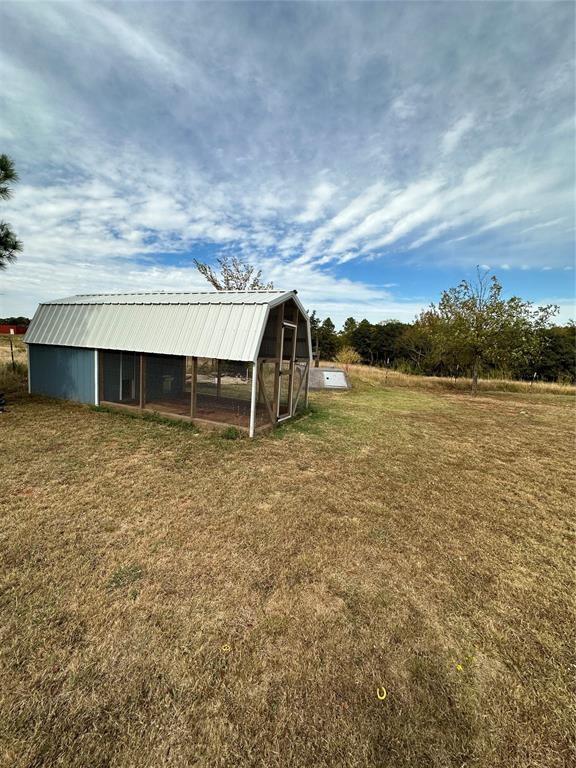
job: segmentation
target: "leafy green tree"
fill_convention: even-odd
[[[432,337],[427,327],[416,321],[414,324],[406,325],[402,333],[397,340],[395,346],[395,364],[402,363],[406,363],[409,369],[418,373],[427,373],[432,350]]]
[[[473,392],[477,390],[478,378],[483,368],[493,366],[509,370],[527,360],[537,358],[542,347],[542,332],[559,309],[552,305],[534,308],[533,304],[516,297],[505,300],[502,296],[502,287],[496,277],[478,270],[476,280],[472,282],[464,280],[457,286],[443,292],[438,306],[432,305],[422,313],[416,324],[429,334],[432,345],[432,353],[436,360],[450,368],[458,365],[471,371]]]
[[[0,270],[6,269],[9,264],[14,262],[17,257],[17,253],[22,251],[22,244],[8,223],[4,221],[0,221]],[[12,184],[17,182],[19,178],[12,161],[6,154],[0,154],[0,200],[7,200],[11,198],[12,194]]]

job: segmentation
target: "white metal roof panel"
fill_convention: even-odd
[[[248,361],[255,360],[269,307],[291,298],[301,305],[294,292],[253,291],[249,292],[232,292],[129,294],[86,296],[76,296],[40,304],[24,339],[28,344],[43,344],[217,358]]]
[[[255,291],[225,291],[134,293],[100,294],[77,295],[45,302],[45,304],[79,304],[83,305],[92,304],[220,304],[267,304],[296,291],[253,290]]]

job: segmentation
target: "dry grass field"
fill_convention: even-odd
[[[561,768],[573,758],[573,604],[574,400],[569,395],[538,393],[478,394],[386,385],[370,372],[357,369],[352,392],[314,395],[310,415],[264,438],[234,440],[169,425],[21,396],[0,419],[2,458],[0,506],[0,763],[3,767],[130,768],[339,768]]]
[[[404,387],[422,389],[430,391],[471,392],[471,379],[464,377],[455,379],[448,377],[413,375],[390,369],[357,365],[348,366],[349,371],[358,375],[366,381],[383,385],[389,387]],[[531,382],[508,379],[488,378],[481,378],[478,383],[478,392],[513,392],[525,394],[561,394],[576,395],[576,388],[575,384],[538,381]],[[333,363],[323,363],[323,365],[333,365]]]
[[[4,334],[0,334],[0,392],[12,392],[25,387],[25,381],[27,361],[27,354],[26,347],[21,336],[9,336]],[[13,355],[15,366],[12,365],[12,353]],[[12,352],[10,346],[10,341],[12,341]]]
[[[15,362],[26,363],[27,356],[25,343],[24,344],[22,335],[15,335],[11,337],[5,334],[0,334],[0,364],[11,362],[10,341],[11,339],[12,341]]]

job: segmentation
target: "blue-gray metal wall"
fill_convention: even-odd
[[[95,353],[93,349],[78,348],[50,345],[28,344],[30,380],[31,393],[80,402],[94,404],[95,400]]]

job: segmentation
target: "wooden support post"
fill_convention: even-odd
[[[276,362],[274,365],[274,377],[273,400],[273,406],[275,414],[277,415],[278,409],[279,386],[280,376],[280,363]]]
[[[258,387],[257,404],[265,403],[265,394],[263,390],[262,381],[262,375],[264,360],[259,360],[257,368],[258,372]]]
[[[144,409],[145,405],[146,389],[145,382],[146,366],[146,362],[144,353],[140,353],[140,363],[139,396],[139,405],[140,409]]]
[[[293,416],[293,394],[294,372],[295,363],[293,359],[290,363],[289,372],[288,398],[288,405],[289,417]]]
[[[217,398],[221,398],[221,362],[222,362],[219,358],[217,361],[217,375],[216,394]]]
[[[192,419],[196,416],[197,406],[197,366],[198,358],[193,356],[192,361],[191,390],[190,415]]]
[[[279,405],[280,383],[280,375],[282,360],[282,335],[283,331],[284,303],[278,309],[278,315],[276,333],[276,342],[275,357],[277,361],[275,364],[274,373],[273,407],[276,418],[278,417]]]

